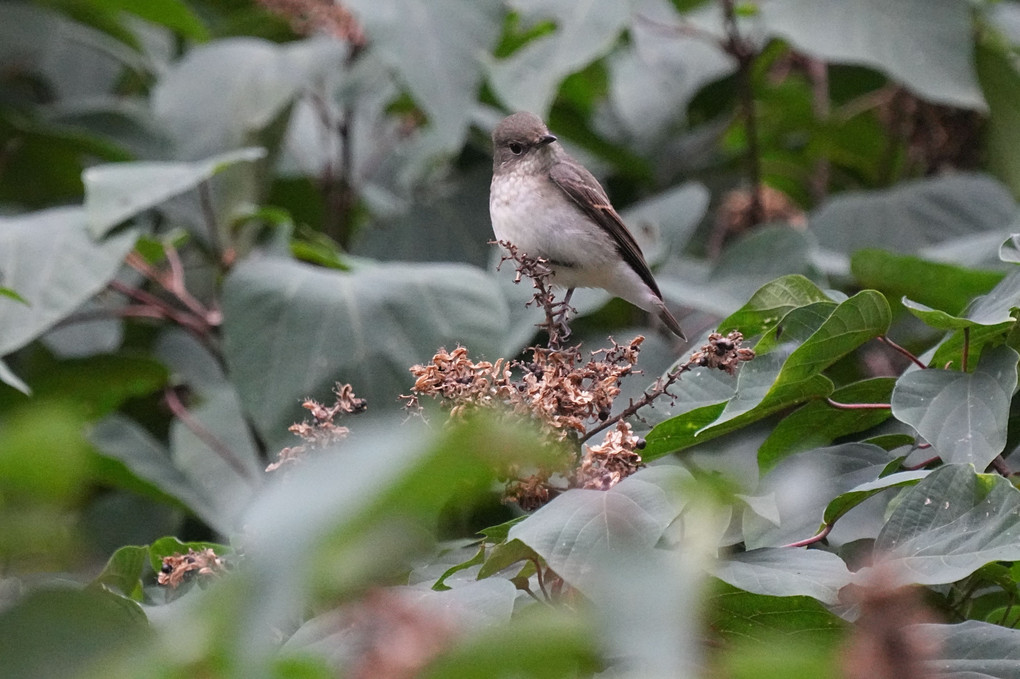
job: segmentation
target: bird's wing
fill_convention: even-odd
[[[636,241],[612,206],[604,189],[589,171],[575,162],[556,162],[549,173],[550,179],[577,205],[580,210],[611,235],[619,252],[650,289],[661,299],[662,295]]]

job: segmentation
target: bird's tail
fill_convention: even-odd
[[[659,310],[659,317],[671,332],[685,342],[687,339],[681,328],[680,324],[663,303]]]

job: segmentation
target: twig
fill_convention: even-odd
[[[597,434],[625,419],[635,415],[640,409],[649,405],[664,394],[668,394],[668,388],[678,380],[682,374],[695,367],[690,361],[678,366],[663,379],[662,377],[656,379],[651,388],[645,391],[642,397],[635,401],[631,399],[627,408],[588,431],[580,438],[579,443],[583,444]]]
[[[824,540],[833,528],[834,524],[832,523],[825,523],[820,532],[813,536],[800,541],[781,546],[784,548],[795,548],[804,547]]]
[[[818,120],[827,120],[831,112],[828,71],[826,62],[820,59],[806,57],[806,72],[811,85],[813,113]],[[822,202],[827,194],[831,168],[830,162],[827,156],[821,156],[816,160],[813,174],[810,183],[812,197],[816,204]]]
[[[727,36],[724,47],[725,51],[736,59],[738,67],[739,90],[746,127],[748,172],[751,185],[750,192],[751,201],[750,210],[751,224],[756,225],[764,221],[764,210],[761,187],[761,171],[759,153],[759,144],[753,84],[753,65],[757,56],[751,44],[740,35],[736,16],[734,0],[721,0]]]
[[[201,182],[198,187],[198,193],[202,212],[206,222],[206,226],[209,233],[210,243],[214,252],[221,258],[224,254],[223,243],[221,243],[219,225],[212,201],[210,183],[208,179]]]
[[[544,583],[544,577],[542,573],[541,563],[535,558],[528,559],[533,563],[536,569],[536,578],[540,589],[548,602],[550,599],[549,595]]]
[[[964,327],[963,330],[964,343],[962,348],[961,365],[962,372],[967,372],[968,368],[970,344],[970,327]]]
[[[904,466],[903,469],[907,471],[912,471],[922,469],[933,463],[940,462],[941,460],[940,456],[935,456],[920,463],[915,465],[909,466]]]
[[[174,387],[168,387],[164,389],[165,402],[173,414],[190,430],[243,478],[250,483],[254,481],[252,473],[240,460],[231,449],[189,412],[180,399]]]
[[[887,403],[853,403],[855,404],[842,403],[835,401],[831,398],[826,398],[827,403],[834,408],[849,410],[868,410],[873,409],[877,410],[886,409],[891,409],[891,404]]]
[[[131,287],[118,280],[112,280],[108,285],[112,289],[139,302],[153,309],[164,318],[171,320],[200,336],[206,335],[211,329],[207,321],[201,317],[175,308],[162,299],[146,291]]]
[[[909,351],[886,336],[879,336],[875,339],[889,346],[906,357],[921,369],[926,369],[929,367],[919,360],[919,358]]]
[[[1004,477],[1009,478],[1013,473],[1012,471],[1001,454],[993,459],[989,466]]]

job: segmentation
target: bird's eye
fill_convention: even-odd
[[[511,152],[515,155],[519,155],[524,151],[523,145],[517,142],[511,142],[508,146]]]

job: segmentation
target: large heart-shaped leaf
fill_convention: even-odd
[[[957,582],[991,561],[1020,561],[1020,492],[1008,480],[996,475],[978,475],[971,465],[950,464],[937,469],[902,496],[876,540],[875,549],[904,581],[929,585]],[[861,571],[861,577],[866,578],[868,573]]]
[[[1017,385],[1017,363],[1020,357],[1015,350],[1004,345],[985,352],[975,372],[969,373],[939,369],[917,370],[906,373],[898,379],[892,395],[892,412],[898,419],[911,425],[932,445],[933,449],[945,462],[970,463],[983,470],[1005,447],[1010,402]]]
[[[134,245],[137,235],[135,230],[126,230],[103,240],[95,239],[88,234],[85,212],[80,208],[55,208],[10,218],[0,217],[0,283],[16,292],[24,302],[0,295],[0,356],[19,348],[37,337],[74,311],[84,302],[104,287],[115,275],[123,259]]]
[[[282,259],[249,260],[237,267],[225,281],[223,303],[226,359],[244,406],[267,441],[282,445],[292,445],[287,428],[304,417],[298,403],[306,397],[327,400],[336,381],[350,382],[358,395],[367,399],[372,412],[400,408],[399,395],[408,393],[413,382],[409,370],[412,365],[427,362],[440,347],[467,346],[475,360],[498,358],[509,315],[494,278],[479,269],[463,265],[423,265],[401,264],[367,265],[347,274]]]
[[[752,593],[773,596],[809,596],[827,604],[837,604],[839,590],[851,582],[852,576],[843,560],[834,554],[825,551],[782,548],[763,548],[740,553],[719,562],[714,569],[714,575],[729,584]]]
[[[196,162],[135,162],[98,165],[88,169],[82,174],[86,192],[85,205],[90,230],[95,237],[101,237],[122,222],[173,197],[189,191],[224,169],[237,163],[250,162],[263,158],[266,154],[263,149],[250,148],[228,152]]]
[[[965,108],[984,109],[985,104],[973,65],[972,21],[967,4],[952,0],[857,0],[850,2],[839,0],[773,0],[761,6],[761,15],[767,30],[788,40],[799,50],[828,61],[867,65],[883,71],[926,99]]]
[[[608,554],[619,554],[634,550],[650,550],[656,545],[665,530],[679,514],[682,506],[677,503],[676,492],[681,483],[690,479],[690,475],[679,467],[661,466],[648,468],[629,477],[607,491],[572,489],[560,495],[537,511],[526,520],[512,527],[509,533],[509,540],[517,539],[534,549],[554,571],[575,586],[583,586],[592,569],[593,558]]]

